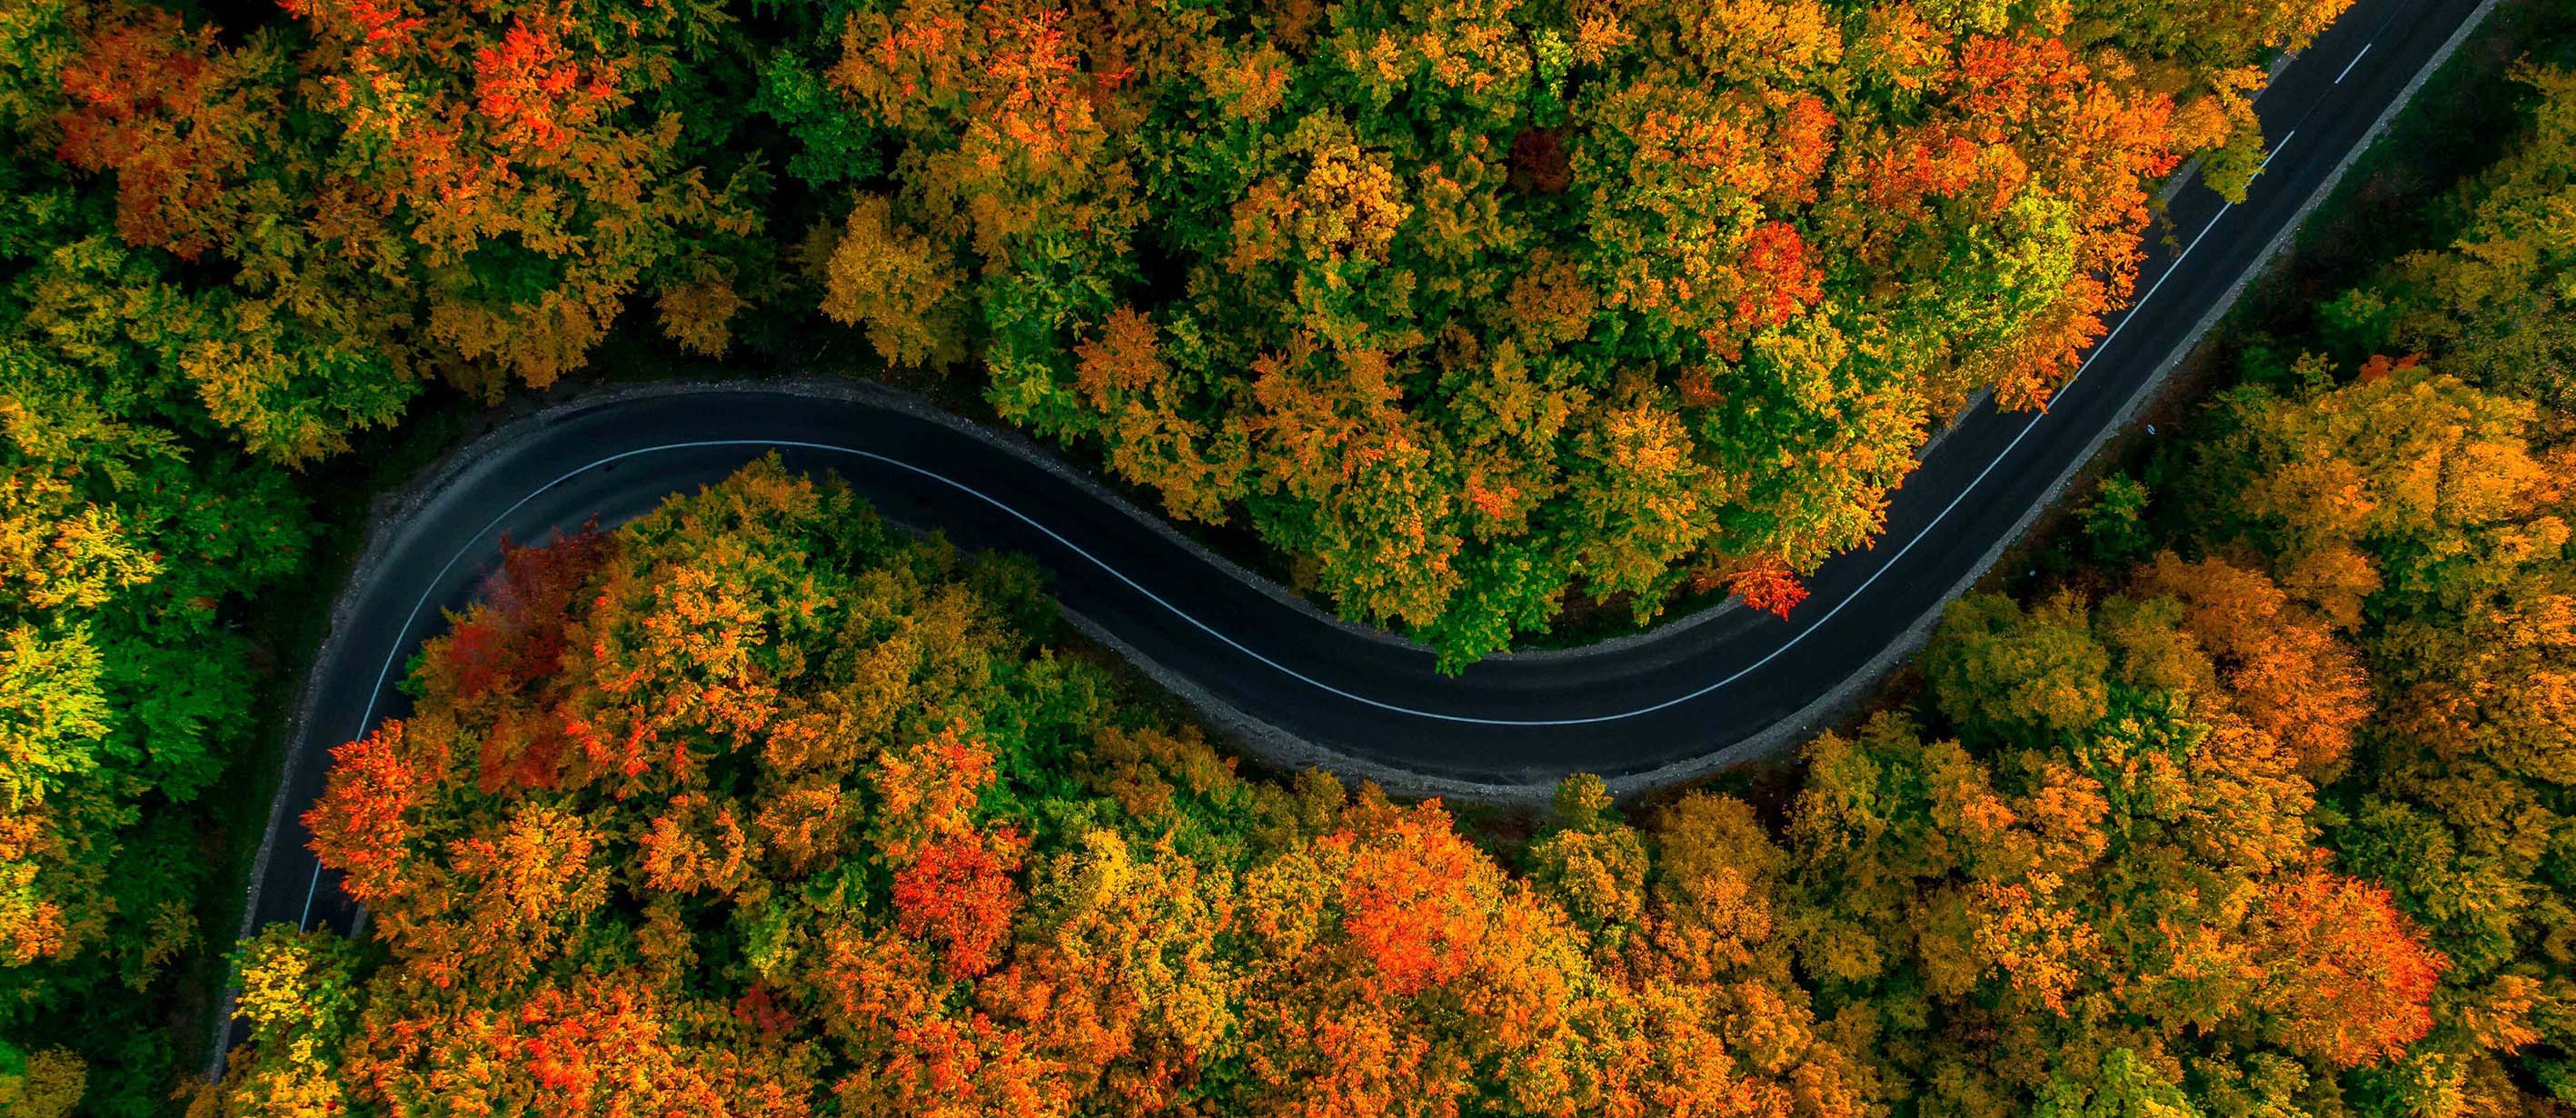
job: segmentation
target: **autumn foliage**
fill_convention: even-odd
[[[1927,431],[1982,388],[2014,407],[2041,405],[2127,294],[2157,181],[2196,153],[2220,190],[2240,191],[2263,144],[2250,108],[2267,52],[2305,44],[2347,0],[2160,3],[1430,3],[1140,5],[1118,0],[846,0],[794,5],[669,4],[642,0],[284,0],[274,18],[228,27],[140,0],[39,7],[28,34],[22,144],[114,200],[116,238],[188,263],[201,322],[171,341],[177,370],[217,422],[259,455],[299,464],[345,449],[353,431],[393,422],[431,377],[488,397],[572,375],[617,341],[810,362],[830,333],[893,378],[964,377],[1011,423],[1087,450],[1185,520],[1248,525],[1348,616],[1411,630],[1460,663],[1548,625],[1571,594],[1626,601],[1647,620],[1699,569],[1755,570],[1761,608],[1792,609],[1797,575],[1870,538]]]
[[[2332,1069],[2359,1112],[2439,1115],[2556,1113],[2576,1098],[2565,1006],[2570,908],[2560,844],[2568,830],[2572,602],[2565,316],[2555,311],[2572,240],[2563,216],[2575,161],[2566,142],[2576,91],[2561,69],[2523,66],[2483,111],[2511,123],[2496,166],[2467,176],[2421,216],[2437,243],[2384,245],[2391,259],[2341,299],[2255,318],[2230,340],[2243,379],[2143,467],[2153,486],[2115,477],[2084,515],[2097,568],[2017,625],[1993,602],[1963,608],[1952,623],[1991,647],[1979,655],[1944,654],[1948,692],[1977,714],[2121,708],[2123,687],[2161,679],[2220,696],[2219,729],[2284,751],[2280,762],[2315,783],[2314,833],[2334,854],[2243,893],[2248,952],[2191,973],[2191,985],[2210,987],[2231,970],[2252,980],[2238,994],[2265,1040]],[[2089,643],[2103,649],[2102,684],[2050,690],[2025,683],[2027,650]],[[2252,1088],[2289,1080],[2251,1067],[2223,1092],[2185,1080],[2188,1096],[2148,1092],[2160,1106],[2182,1097],[2204,1112],[2240,1113]],[[2060,701],[1996,705],[1983,680]],[[2228,841],[2241,844],[2260,832],[2240,806]]]
[[[1570,592],[1627,599],[1650,618],[1694,569],[1731,569],[1760,609],[1792,609],[1796,574],[1869,539],[1926,432],[1982,387],[2012,406],[2041,405],[2128,294],[2152,184],[2190,153],[2213,152],[2213,183],[2236,192],[2261,142],[2248,107],[2262,50],[2304,43],[2343,7],[2332,0],[2241,5],[1823,5],[1801,0],[1684,4],[1393,3],[1170,8],[1106,3],[968,5],[930,2],[836,6],[837,52],[816,75],[774,73],[763,103],[809,145],[798,175],[855,194],[846,218],[817,228],[825,310],[898,366],[946,367],[980,352],[986,398],[1005,418],[1101,452],[1116,475],[1157,491],[1174,517],[1250,524],[1350,616],[1412,629],[1458,663],[1548,624]]]
[[[836,483],[792,478],[772,461],[615,531],[514,551],[413,671],[419,709],[344,748],[309,822],[316,850],[371,912],[367,945],[275,930],[244,951],[245,1012],[258,1035],[196,1104],[200,1116],[288,1113],[297,1099],[399,1115],[544,1107],[558,1113],[818,1114],[1719,1115],[2015,1114],[2052,1100],[2333,1084],[2398,1060],[2433,1027],[2433,993],[2446,965],[2384,890],[2327,869],[2308,815],[2322,758],[2255,665],[2342,663],[2325,625],[2275,597],[2215,603],[2201,591],[2264,586],[2260,573],[2162,559],[2117,603],[1983,606],[1942,644],[2074,651],[1935,657],[1940,739],[1894,717],[1810,748],[1811,775],[1779,827],[1741,800],[1692,792],[1629,824],[1597,778],[1569,778],[1532,842],[1499,857],[1436,801],[1404,805],[1311,771],[1285,783],[1243,779],[1195,730],[1142,712],[1102,670],[1042,648],[1003,618],[1045,615],[1008,564],[897,535]],[[1990,673],[2071,660],[2103,665],[2093,701],[2023,696],[1980,707],[1955,696],[2029,690]],[[2242,611],[2292,634],[2267,645],[2238,630]]]
[[[648,3],[418,4],[400,0],[287,0],[281,20],[231,36],[148,3],[76,5],[36,24],[62,84],[56,112],[32,125],[64,163],[113,182],[121,239],[192,261],[222,261],[230,281],[209,292],[220,325],[178,362],[213,416],[257,453],[293,463],[345,449],[351,429],[391,422],[430,374],[494,396],[512,380],[540,387],[582,366],[633,297],[654,297],[664,333],[684,347],[716,353],[728,343],[741,258],[756,258],[758,176],[708,150],[723,138],[714,118],[685,129],[681,115],[703,77],[682,61],[713,47],[726,16],[709,6]]]
[[[2576,777],[2567,490],[2570,78],[2532,65],[2505,158],[2436,208],[2434,239],[2319,311],[2137,481],[2115,476],[2083,511],[2099,564],[2023,601],[1974,596],[1945,621],[1914,702],[1814,746],[1779,796],[1683,795],[1619,812],[1598,782],[1573,781],[1532,834],[1334,784],[1239,779],[1208,742],[1002,618],[1044,616],[1025,575],[886,535],[826,487],[755,474],[630,531],[523,550],[421,666],[419,714],[342,747],[317,837],[376,921],[362,943],[273,931],[241,947],[235,976],[252,1045],[203,1108],[231,1113],[1290,1114],[2545,1114],[2576,1097],[2569,785]],[[26,0],[0,20],[0,1111],[148,1115],[193,1078],[196,990],[212,987],[265,709],[297,658],[261,613],[316,535],[291,475],[395,420],[433,383],[481,398],[670,347],[802,366],[827,354],[922,385],[940,377],[1148,490],[1173,517],[1248,527],[1345,613],[1406,627],[1459,660],[1545,626],[1576,595],[1658,609],[1680,584],[1795,613],[1801,570],[1864,539],[1927,428],[1976,389],[2039,403],[2123,298],[2155,178],[2195,153],[2210,187],[2241,192],[2264,153],[2250,105],[2270,49],[2306,41],[2340,2],[1243,3],[1239,4],[300,0],[268,7]]]

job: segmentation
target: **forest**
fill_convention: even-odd
[[[837,487],[763,464],[627,527],[512,553],[486,594],[414,667],[418,713],[341,749],[315,842],[378,921],[365,942],[275,929],[239,953],[251,1043],[193,1115],[503,1113],[543,1098],[569,1113],[859,1114],[2427,1116],[2560,1113],[2576,1093],[2568,849],[2576,563],[2569,553],[2563,297],[2576,76],[2532,67],[2524,129],[2505,158],[2459,192],[2451,238],[2317,309],[2313,351],[2247,346],[2241,376],[2136,478],[2112,473],[2078,512],[2076,574],[2045,593],[1971,595],[1947,612],[1910,697],[1807,747],[1794,793],[1771,802],[1689,790],[1623,811],[1593,778],[1570,778],[1526,842],[1484,842],[1436,801],[1403,805],[1321,774],[1248,775],[1101,665],[1050,647],[1051,608],[1026,565],[895,534]]]
[[[161,375],[254,457],[293,466],[336,454],[438,384],[489,397],[578,373],[621,332],[685,353],[801,367],[828,330],[886,375],[934,387],[1078,453],[1182,521],[1247,531],[1293,580],[1352,618],[1406,629],[1461,663],[1549,627],[1571,593],[1652,616],[1684,585],[1732,588],[1784,610],[1823,557],[1867,542],[1926,433],[1977,392],[2038,407],[2129,292],[2154,186],[2189,155],[2218,190],[2240,193],[2263,153],[2250,103],[2273,52],[2302,45],[2349,0],[1824,3],[1820,0],[1263,0],[1232,5],[930,0],[728,5],[637,0],[294,0],[236,21],[135,1],[22,0],[8,28],[10,130],[44,189],[82,196],[81,234],[162,274]]]
[[[513,553],[486,594],[415,665],[416,712],[338,750],[329,789],[308,817],[317,850],[371,915],[362,942],[278,927],[241,950],[242,1013],[254,1036],[191,1114],[573,1114],[1386,1115],[2338,1114],[2353,1106],[2428,1113],[2434,1094],[2496,1088],[2471,1076],[2530,1029],[2541,983],[2507,984],[2438,949],[2386,887],[2341,871],[2311,820],[2318,782],[2345,764],[2368,680],[2329,622],[2252,570],[2164,557],[2141,569],[2134,596],[2084,606],[1980,600],[1957,611],[1931,664],[1940,732],[1893,714],[1808,749],[1809,777],[1776,834],[1743,799],[1688,792],[1631,824],[1592,777],[1567,780],[1543,829],[1510,857],[1478,848],[1437,801],[1403,805],[1311,770],[1287,782],[1245,778],[1190,725],[1156,715],[1106,670],[1032,641],[1051,613],[1030,568],[900,536],[838,488],[765,463],[623,528]]]
[[[1874,718],[1812,742],[1784,795],[1695,790],[1622,805],[1579,777],[1528,835],[1314,774],[1257,773],[1061,631],[1033,568],[895,533],[833,484],[762,466],[627,527],[514,552],[479,604],[414,665],[418,712],[345,747],[313,829],[373,921],[356,941],[273,929],[238,947],[225,920],[244,835],[209,798],[258,784],[260,713],[295,658],[252,625],[342,528],[314,483],[420,409],[593,377],[608,346],[800,368],[831,335],[881,375],[1049,438],[1182,520],[1247,530],[1305,590],[1467,659],[1547,627],[1574,598],[1653,614],[1682,586],[1787,609],[1822,556],[1863,542],[1925,433],[1977,391],[2036,407],[2124,298],[2157,181],[2191,156],[2221,191],[2242,190],[2263,151],[2248,105],[2272,54],[2317,32],[2340,2],[1618,0],[1196,4],[292,0],[277,5],[14,0],[0,14],[0,821],[0,1112],[31,1115],[612,1114],[1957,1114],[2287,1116],[2557,1114],[2576,1100],[2570,660],[2576,652],[2567,502],[2576,58],[2527,68],[2509,151],[2438,204],[2424,246],[2255,347],[2190,435],[2084,497],[2070,576],[1954,607],[1914,676]],[[218,1085],[193,1086],[204,994],[230,968],[252,1036]]]

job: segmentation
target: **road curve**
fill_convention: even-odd
[[[245,912],[243,933],[272,922],[350,928],[357,914],[311,856],[300,816],[322,789],[330,748],[407,709],[396,687],[405,659],[473,589],[504,536],[532,541],[595,516],[613,524],[775,448],[796,468],[833,470],[899,522],[940,529],[963,545],[1029,553],[1051,572],[1054,592],[1079,623],[1267,752],[1416,791],[1499,798],[1538,796],[1565,772],[1595,771],[1627,789],[1670,780],[1789,743],[1915,648],[1942,604],[1974,580],[2050,501],[2240,288],[2396,106],[2494,0],[2363,0],[2279,75],[2256,105],[2276,146],[2247,203],[2230,207],[2197,188],[2175,195],[2168,232],[2142,265],[2139,297],[2044,414],[2000,414],[1982,405],[1932,446],[1894,500],[1879,544],[1829,561],[1789,620],[1735,608],[1585,649],[1491,658],[1454,677],[1438,674],[1428,650],[1336,621],[1200,549],[1013,436],[979,430],[880,389],[804,384],[706,385],[609,393],[512,423],[461,452],[372,535],[306,689]]]

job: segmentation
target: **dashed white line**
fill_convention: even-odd
[[[2353,70],[2366,55],[2375,43],[2365,45],[2336,77],[2333,84],[2339,85]]]

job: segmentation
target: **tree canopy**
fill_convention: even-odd
[[[889,363],[941,367],[981,353],[986,399],[1006,419],[1084,447],[1184,520],[1248,522],[1350,616],[1406,627],[1463,661],[1548,624],[1570,591],[1632,602],[1642,621],[1693,574],[1784,610],[1799,596],[1782,582],[1871,537],[1925,434],[1983,388],[2015,407],[2040,405],[2129,292],[2151,187],[2186,154],[2209,153],[2211,182],[2236,192],[2261,154],[2249,103],[2263,50],[2303,45],[2342,3],[2067,5],[1407,2],[1191,7],[861,2],[834,7],[838,50],[813,69],[772,68],[764,101],[806,145],[792,174],[859,194],[845,221],[822,228],[827,315],[862,329]]]
[[[2080,509],[2091,567],[2024,596],[1973,595],[1946,616],[1911,690],[1803,751],[1804,769],[1753,796],[1694,790],[1621,805],[1584,777],[1527,825],[1331,780],[1238,774],[1215,742],[1057,633],[1035,572],[894,533],[835,486],[763,466],[624,529],[521,550],[416,666],[420,711],[343,747],[313,829],[372,917],[357,941],[271,930],[234,952],[249,1044],[198,1114],[570,1112],[921,1114],[2499,1115],[2576,1106],[2571,936],[2567,316],[2571,79],[2531,64],[2506,156],[2435,206],[2436,238],[2336,299],[2148,466],[2105,483]],[[1184,520],[1249,528],[1304,588],[1466,659],[1548,625],[1578,595],[1650,616],[1683,584],[1791,609],[1802,570],[1868,538],[1923,436],[1973,392],[2038,405],[2127,292],[2155,181],[2193,155],[2214,188],[2240,191],[2263,153],[2249,104],[2270,53],[2316,34],[2340,2],[1263,1],[1239,4],[298,0],[267,8],[27,0],[0,19],[0,886],[0,1113],[139,1115],[169,1110],[244,834],[223,827],[283,665],[244,622],[335,540],[306,507],[316,473],[429,397],[484,399],[578,375],[612,347],[799,365],[826,348],[1057,441]]]
[[[2006,1113],[2235,1092],[2290,1113],[2329,1114],[2346,1077],[2388,1065],[2433,1027],[2432,991],[2447,966],[2381,887],[2331,871],[2309,820],[2319,727],[2278,719],[2273,659],[2343,655],[2321,619],[2281,600],[2252,635],[2210,588],[2268,586],[2260,572],[2160,560],[2130,598],[2028,614],[2001,602],[1940,642],[1959,655],[1936,713],[1962,730],[1938,739],[1893,716],[1810,748],[1811,775],[1777,834],[1741,799],[1690,792],[1629,823],[1594,777],[1567,780],[1540,831],[1516,856],[1481,848],[1438,801],[1405,805],[1312,771],[1287,782],[1243,778],[1189,725],[1149,711],[1108,671],[1040,644],[1051,614],[1025,567],[897,534],[834,482],[794,478],[770,461],[620,529],[515,552],[414,666],[415,712],[343,747],[310,824],[315,849],[372,917],[364,942],[276,928],[242,949],[243,1014],[255,1038],[195,1104],[201,1117],[344,1110],[420,1116],[545,1106],[560,1113],[1523,1115]],[[2044,641],[2087,647],[2111,680],[2107,699],[2040,725],[1953,696],[1991,684],[1975,647]]]
[[[2250,104],[2266,52],[2299,47],[2348,1],[2027,4],[1446,0],[1148,6],[1098,0],[855,0],[777,7],[592,0],[438,5],[405,0],[287,0],[281,17],[232,28],[144,2],[53,3],[11,28],[28,86],[16,99],[23,142],[114,194],[116,238],[183,264],[203,322],[177,363],[212,415],[259,455],[296,464],[345,449],[352,430],[394,422],[428,376],[488,395],[574,373],[618,330],[717,356],[742,337],[801,364],[817,331],[845,328],[896,377],[962,377],[1001,418],[1078,448],[1185,520],[1246,525],[1349,617],[1411,630],[1458,664],[1548,626],[1571,592],[1630,603],[1641,622],[1691,579],[1787,610],[1800,572],[1871,538],[1925,434],[1981,389],[2018,408],[2042,404],[2128,293],[2156,181],[2196,153],[2217,187],[2239,191],[2261,152]]]

